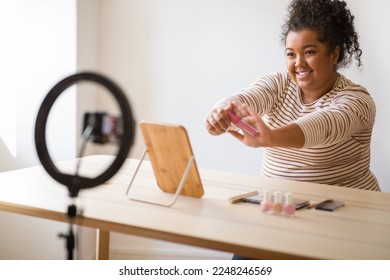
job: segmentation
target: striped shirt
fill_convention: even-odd
[[[275,147],[265,148],[262,174],[267,177],[286,179],[334,185],[362,189],[380,191],[377,180],[370,170],[370,144],[376,109],[374,102],[365,88],[353,83],[340,74],[332,90],[311,104],[304,104],[301,98],[301,90],[289,76],[287,72],[283,73],[275,73],[257,80],[248,88],[222,101],[223,104],[232,99],[247,104],[262,117],[270,128],[276,128],[291,123],[295,123],[303,130],[305,141],[303,148],[281,148]]]

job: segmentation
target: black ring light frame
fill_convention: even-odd
[[[135,130],[135,123],[130,106],[124,93],[115,83],[106,77],[96,73],[88,72],[83,72],[72,75],[65,78],[56,84],[49,92],[43,101],[37,116],[35,130],[35,143],[38,156],[43,166],[50,176],[60,183],[68,187],[69,191],[69,196],[73,198],[78,196],[80,190],[94,187],[102,184],[112,177],[119,170],[126,159],[130,149],[134,142]],[[123,131],[121,143],[115,159],[106,170],[95,178],[89,178],[76,175],[65,174],[61,173],[53,162],[49,154],[46,142],[46,125],[49,113],[54,103],[61,94],[65,90],[79,81],[90,81],[95,82],[103,86],[111,92],[119,105],[121,111],[123,124]]]

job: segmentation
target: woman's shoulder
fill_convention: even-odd
[[[347,104],[352,107],[357,108],[365,109],[369,108],[369,110],[375,112],[375,106],[376,108],[375,102],[366,88],[350,80],[343,75],[340,74],[337,84],[334,89],[335,91],[333,102],[337,102]]]
[[[352,93],[357,94],[362,93],[360,94],[370,95],[367,89],[361,85],[352,81],[341,74],[339,74],[339,78],[335,87],[335,90],[339,92],[340,93],[347,93],[345,94]]]

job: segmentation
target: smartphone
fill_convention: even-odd
[[[336,201],[331,199],[318,203],[315,207],[315,209],[319,210],[332,211],[333,211],[341,207],[345,206],[345,203],[342,201]]]
[[[122,137],[123,131],[123,127],[122,118],[117,116],[110,115],[106,113],[94,112],[89,112],[84,115],[84,121],[83,128],[84,130],[91,125],[93,129],[91,135],[88,139],[95,143],[101,144],[110,143],[120,143]]]
[[[227,113],[232,123],[233,123],[238,127],[249,134],[253,136],[257,134],[258,132],[258,131],[240,118],[232,112],[231,111],[227,111]]]

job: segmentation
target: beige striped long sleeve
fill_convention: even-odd
[[[365,88],[353,83],[340,74],[333,89],[311,104],[304,104],[301,98],[300,88],[289,77],[288,73],[275,73],[266,77],[260,78],[248,88],[218,103],[224,103],[231,99],[235,99],[242,103],[246,103],[256,112],[263,117],[269,127],[276,128],[293,122],[300,126],[305,136],[305,144],[301,149],[289,148],[266,148],[262,169],[262,174],[268,177],[288,179],[379,191],[380,189],[377,180],[370,170],[370,145],[376,110],[374,102]]]

